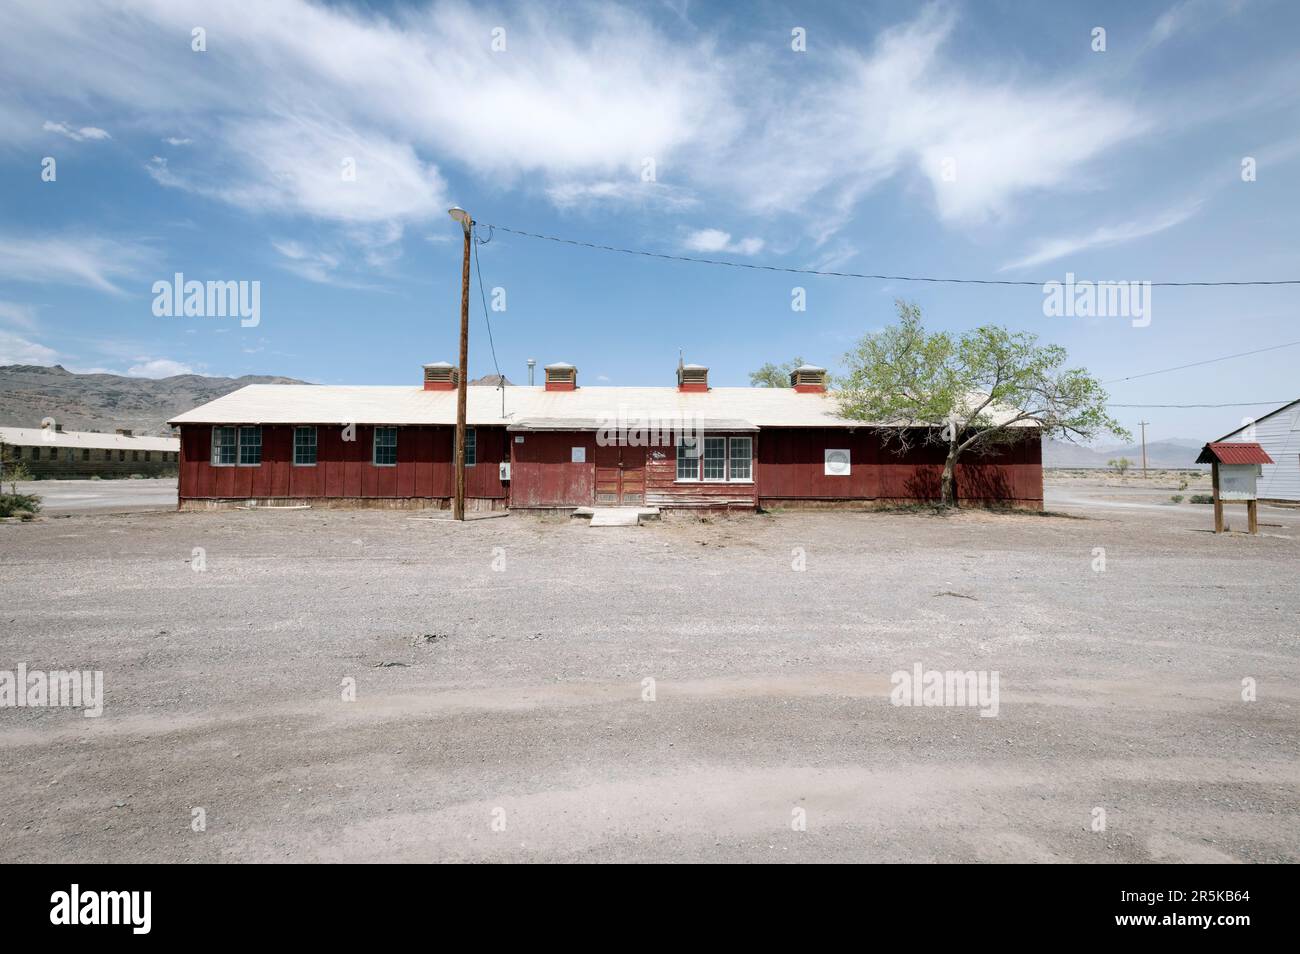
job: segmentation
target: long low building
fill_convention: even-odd
[[[88,431],[64,431],[58,424],[36,428],[0,427],[0,455],[5,462],[21,463],[34,478],[74,478],[148,476],[176,476],[179,464],[180,440],[174,437],[136,436],[128,429],[119,429],[113,434]]]
[[[903,455],[884,440],[879,427],[839,417],[822,369],[806,366],[793,372],[790,388],[711,388],[706,367],[679,366],[676,387],[580,387],[572,364],[548,365],[544,387],[467,388],[466,495],[469,509],[562,509],[606,505],[647,505],[670,509],[838,506],[939,499],[944,448],[918,441]],[[453,452],[458,373],[450,364],[425,365],[423,387],[251,385],[179,416],[171,422],[181,432],[180,507],[205,509],[234,501],[267,504],[306,502],[327,506],[448,507],[454,492]],[[1029,424],[1022,439],[957,466],[956,494],[964,502],[1042,509],[1041,435]]]

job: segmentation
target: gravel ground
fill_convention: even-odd
[[[104,715],[89,719],[73,709],[0,708],[0,856],[9,861],[1107,861],[1300,861],[1300,649],[1297,644],[1300,512],[1263,508],[1261,537],[1210,535],[1209,507],[1158,505],[1159,493],[1074,480],[1049,489],[1048,504],[1073,514],[784,513],[595,530],[570,519],[510,516],[456,524],[416,513],[323,511],[82,514],[0,525],[0,668],[103,670]],[[967,707],[891,706],[891,673],[924,668],[999,672],[998,717]],[[1258,701],[1242,701],[1244,678],[1256,679]],[[356,701],[343,701],[345,681],[355,680]]]
[[[98,511],[107,512],[126,512],[144,510],[173,509],[177,506],[177,478],[163,478],[76,480],[50,479],[17,483],[19,493],[38,495],[41,499],[43,512],[49,514]]]

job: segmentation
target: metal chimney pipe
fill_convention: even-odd
[[[534,371],[536,364],[536,360],[532,358],[527,359],[528,375],[528,382],[529,386],[534,386]]]

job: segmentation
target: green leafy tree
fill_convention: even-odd
[[[849,374],[841,379],[838,395],[840,415],[882,426],[886,443],[896,444],[899,454],[918,442],[944,445],[947,451],[941,481],[942,501],[956,507],[954,477],[956,465],[963,455],[986,453],[1001,445],[1038,435],[1086,442],[1107,431],[1127,440],[1131,437],[1105,410],[1106,393],[1097,380],[1083,369],[1062,369],[1068,355],[1057,345],[1039,346],[1036,336],[987,324],[957,336],[945,332],[927,333],[917,304],[896,301],[898,323],[864,337],[843,359]]]
[[[1107,463],[1111,467],[1122,477],[1133,464],[1127,457],[1122,457],[1117,459],[1112,459]]]
[[[797,357],[783,364],[767,363],[749,375],[751,386],[759,387],[782,388],[790,388],[790,376],[793,371],[807,362],[801,357]],[[828,389],[831,385],[831,376],[828,372],[826,376],[826,385]]]

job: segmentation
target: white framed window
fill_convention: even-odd
[[[699,439],[679,436],[677,448],[677,481],[699,481]]]
[[[372,463],[376,466],[396,466],[397,460],[397,427],[375,427],[374,431]]]
[[[232,426],[213,426],[212,431],[212,448],[211,463],[215,466],[232,466],[236,464],[237,458],[237,429]],[[125,450],[119,452],[120,460],[125,460]]]
[[[677,447],[676,478],[678,482],[752,482],[753,476],[752,456],[753,452],[753,438],[748,436],[725,437],[719,436],[706,436],[693,439],[679,437]]]
[[[752,437],[729,437],[728,468],[728,480],[735,482],[743,482],[752,480]]]
[[[317,430],[315,426],[300,426],[294,428],[294,451],[293,462],[294,466],[317,466]]]
[[[702,479],[707,482],[722,482],[726,480],[726,449],[727,439],[723,437],[705,437],[703,441],[702,468]]]
[[[261,430],[260,426],[241,426],[238,430],[238,460],[239,466],[260,466],[261,461],[262,445]]]
[[[465,439],[465,462],[466,466],[474,466],[476,463],[476,430],[473,428],[466,428]]]

